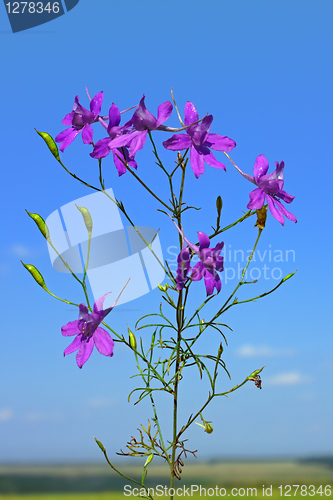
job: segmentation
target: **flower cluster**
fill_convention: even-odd
[[[104,93],[100,92],[90,99],[90,111],[79,104],[79,96],[75,97],[73,109],[62,121],[68,128],[59,133],[55,140],[60,143],[60,150],[64,151],[82,131],[83,143],[92,145],[91,157],[100,160],[106,157],[112,152],[113,160],[119,176],[132,168],[137,169],[136,153],[141,150],[152,131],[160,131],[174,134],[163,142],[164,149],[174,151],[186,151],[185,155],[189,152],[190,165],[197,180],[205,171],[205,164],[226,171],[225,164],[215,158],[212,150],[225,153],[242,176],[257,187],[249,193],[250,199],[247,207],[255,211],[264,210],[266,215],[267,206],[275,219],[283,225],[285,217],[297,223],[296,217],[283,206],[282,201],[290,204],[295,198],[283,190],[284,184],[283,174],[284,162],[276,162],[276,168],[273,173],[267,174],[269,166],[265,155],[259,155],[255,160],[253,176],[245,173],[232,161],[228,154],[236,145],[234,140],[226,136],[210,132],[214,117],[209,114],[201,119],[193,103],[188,100],[184,109],[184,123],[177,111],[181,124],[181,128],[175,128],[164,125],[173,112],[173,104],[169,101],[164,102],[158,106],[156,118],[147,108],[144,94],[131,117],[121,126],[121,115],[131,109],[120,111],[116,104],[112,103],[107,116],[101,116],[101,110]],[[193,281],[204,280],[207,296],[221,292],[221,282],[219,273],[223,271],[223,258],[221,254],[224,242],[217,243],[215,247],[210,247],[210,238],[203,232],[198,232],[199,245],[195,245],[185,237],[182,227],[175,224],[182,238],[182,248],[177,258],[176,290],[180,291]],[[89,313],[87,306],[81,303],[79,307],[79,319],[62,327],[62,335],[67,336],[76,335],[75,339],[65,350],[65,355],[78,350],[76,358],[77,364],[81,368],[91,355],[94,345],[100,353],[106,356],[113,356],[114,342],[109,334],[98,326],[117,303],[103,311],[105,295],[95,302],[93,312]],[[94,143],[92,124],[99,123],[108,135]],[[195,254],[199,261],[192,267],[191,261]],[[222,204],[218,210],[218,228],[221,209]]]

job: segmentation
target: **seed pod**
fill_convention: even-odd
[[[44,132],[40,132],[35,129],[38,134],[43,138],[49,149],[55,158],[59,161],[60,161],[59,151],[57,146],[54,140],[48,133]]]
[[[260,210],[257,211],[257,221],[255,225],[257,227],[262,230],[264,229],[266,221],[267,215],[267,209],[264,205]]]
[[[33,265],[29,265],[25,264],[21,261],[22,265],[27,269],[35,280],[40,286],[46,290],[47,290],[44,279],[43,278],[41,274]]]
[[[83,207],[78,207],[76,204],[76,206],[81,213],[83,217],[88,233],[91,234],[92,232],[93,224],[91,216],[87,208]]]
[[[213,432],[213,428],[210,424],[206,424],[205,427],[205,432],[208,432],[206,433],[211,434]]]
[[[48,228],[44,220],[39,214],[31,213],[29,213],[26,209],[27,214],[34,220],[40,231],[44,237],[47,241],[50,241],[50,236]]]
[[[132,348],[132,349],[136,350],[137,346],[137,342],[135,336],[132,331],[131,331],[129,327],[128,328],[129,338],[129,342]]]

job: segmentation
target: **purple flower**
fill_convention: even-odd
[[[89,313],[86,304],[79,304],[79,319],[68,323],[60,329],[63,336],[71,336],[76,335],[74,341],[64,350],[64,356],[79,350],[76,356],[77,365],[81,368],[89,358],[93,350],[94,344],[100,353],[106,356],[113,356],[114,342],[108,332],[98,326],[104,319],[106,315],[110,313],[117,301],[110,307],[103,311],[103,304],[107,293],[95,302],[93,309],[93,313]]]
[[[215,248],[209,248],[210,244],[210,240],[206,234],[202,232],[198,232],[199,243],[199,247],[193,244],[188,240],[185,237],[183,233],[175,223],[177,229],[193,252],[199,257],[200,261],[193,267],[190,279],[193,281],[198,281],[204,278],[207,294],[207,296],[212,295],[215,287],[218,293],[221,289],[221,281],[217,272],[223,272],[223,258],[220,254],[223,248],[224,244],[223,242],[217,244]],[[184,257],[184,261],[183,268],[187,273],[190,267],[189,257],[189,253],[184,253],[185,251],[189,252],[187,247],[187,249],[181,251],[177,259],[178,263],[177,276],[176,281],[178,290],[184,287],[186,275],[180,273],[181,268],[181,258]]]
[[[114,162],[118,172],[119,176],[123,175],[126,171],[125,163],[134,168],[137,168],[137,164],[133,157],[131,158],[128,151],[128,147],[124,145],[121,147],[112,149],[113,138],[123,136],[133,131],[132,120],[127,121],[124,126],[120,127],[121,115],[118,107],[113,103],[109,111],[109,123],[107,127],[105,124],[109,137],[99,140],[96,144],[90,156],[94,158],[105,158],[110,152],[112,150]],[[128,134],[125,138],[125,143],[128,138]]]
[[[129,157],[133,159],[136,153],[141,149],[142,149],[145,143],[148,131],[159,129],[160,130],[164,130],[163,123],[170,117],[173,107],[171,102],[167,101],[159,105],[157,119],[148,111],[145,105],[145,96],[143,96],[138,107],[134,113],[131,120],[135,129],[136,130],[127,136],[117,137],[115,138],[110,145],[111,149],[125,146],[129,146]]]
[[[179,254],[177,258],[178,265],[176,278],[176,282],[177,284],[176,289],[179,290],[183,289],[188,278],[188,273],[191,268],[190,263],[190,261],[189,248],[184,248]]]
[[[62,122],[64,125],[71,126],[70,128],[64,130],[57,135],[55,139],[56,142],[61,142],[60,149],[63,152],[73,141],[78,134],[82,131],[82,139],[85,144],[91,144],[93,141],[93,131],[91,124],[98,121],[100,111],[103,100],[103,92],[96,94],[90,102],[90,111],[79,104],[79,97],[76,95],[73,110],[73,111],[66,115]]]
[[[174,135],[163,143],[164,148],[175,151],[182,150],[190,148],[190,160],[192,169],[197,179],[205,170],[204,163],[216,168],[226,169],[225,165],[221,162],[217,161],[210,149],[227,152],[232,150],[236,145],[235,141],[225,136],[209,133],[213,119],[213,115],[207,115],[201,122],[186,129],[186,134],[178,134]],[[199,117],[196,109],[192,102],[188,101],[185,106],[185,127],[199,120]]]
[[[280,198],[287,203],[291,203],[294,198],[283,190],[284,181],[283,178],[284,162],[275,162],[276,168],[273,173],[266,175],[269,167],[268,161],[264,155],[259,155],[256,159],[254,166],[254,176],[243,173],[236,165],[237,170],[248,180],[258,187],[249,193],[250,199],[247,208],[255,210],[262,208],[266,199],[270,210],[274,218],[284,225],[284,216],[297,223],[297,218],[284,207],[279,199]]]

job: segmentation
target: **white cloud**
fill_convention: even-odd
[[[296,385],[307,383],[311,381],[310,377],[305,376],[298,372],[294,371],[284,372],[271,377],[265,379],[265,385],[273,385],[277,386]]]
[[[28,411],[24,416],[24,420],[32,423],[37,422],[56,421],[64,419],[64,415],[60,412],[45,413],[45,412],[38,411],[32,410],[33,411]]]
[[[6,421],[12,419],[14,413],[11,409],[7,408],[8,409],[0,409],[0,422],[2,421]]]
[[[92,408],[103,408],[108,407],[113,405],[113,401],[111,399],[107,398],[99,397],[94,397],[96,398],[89,399],[87,402],[88,406]]]
[[[29,248],[23,245],[19,244],[15,244],[10,247],[10,251],[12,255],[17,256],[15,257],[23,258],[31,254]]]
[[[248,344],[246,344],[237,349],[236,355],[240,357],[272,357],[277,356],[275,357],[291,356],[294,354],[292,350],[284,349],[278,349],[267,346],[255,346]]]

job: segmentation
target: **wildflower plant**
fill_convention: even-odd
[[[256,387],[261,388],[260,374],[264,367],[257,368],[235,386],[230,387],[230,375],[223,358],[224,349],[227,344],[227,331],[232,329],[221,318],[231,307],[260,299],[273,292],[296,273],[289,274],[273,288],[260,295],[239,300],[234,294],[246,283],[246,273],[265,227],[268,207],[273,217],[269,222],[284,224],[284,216],[295,222],[296,217],[286,210],[279,199],[291,204],[293,197],[282,190],[284,162],[276,163],[276,170],[268,175],[268,162],[262,154],[255,159],[254,176],[245,174],[228,155],[236,145],[235,141],[225,136],[209,132],[214,122],[211,114],[200,119],[194,103],[186,102],[183,122],[172,92],[172,99],[181,125],[176,129],[165,125],[174,108],[170,101],[163,102],[158,108],[157,119],[146,107],[144,95],[139,104],[121,112],[113,102],[107,116],[100,115],[104,93],[98,93],[91,99],[87,91],[90,102],[90,111],[83,107],[76,96],[73,109],[62,122],[69,127],[57,135],[55,142],[48,133],[38,132],[59,164],[73,178],[90,189],[104,193],[118,208],[137,232],[163,268],[167,277],[167,283],[158,286],[164,303],[139,319],[136,324],[117,333],[108,323],[112,317],[111,312],[119,297],[110,308],[103,309],[105,295],[99,298],[91,308],[86,283],[91,238],[93,234],[93,221],[86,207],[77,207],[83,217],[88,236],[87,254],[82,280],[77,276],[52,243],[52,235],[40,214],[27,212],[37,225],[41,233],[82,288],[85,302],[80,304],[57,297],[49,291],[40,272],[33,265],[22,263],[41,287],[56,299],[78,307],[79,318],[59,327],[63,336],[76,336],[63,355],[77,351],[76,360],[79,369],[87,362],[95,346],[100,354],[111,357],[117,354],[117,343],[125,344],[133,356],[140,382],[128,397],[136,396],[136,404],[148,397],[151,404],[152,415],[147,424],[139,427],[137,437],[133,437],[119,454],[144,459],[141,481],[126,476],[112,464],[101,441],[95,439],[110,466],[123,477],[141,486],[141,496],[152,498],[145,484],[148,467],[154,457],[162,458],[170,468],[170,488],[181,478],[185,458],[190,454],[195,455],[197,450],[185,448],[186,432],[193,423],[202,427],[208,435],[214,431],[207,410],[212,400],[236,391],[249,381],[254,381]],[[198,243],[192,243],[188,238],[186,225],[182,221],[184,212],[195,208],[184,201],[185,174],[194,175],[198,180],[205,170],[205,165],[224,170],[226,166],[219,160],[225,156],[246,179],[257,186],[251,193],[247,211],[240,218],[221,228],[222,199],[219,195],[216,201],[217,219],[210,235],[198,230]],[[167,225],[173,221],[179,242],[176,274],[172,272],[167,263],[159,261],[153,250],[151,242],[146,241],[122,202],[109,196],[103,178],[102,162],[111,152],[118,175],[133,175],[139,183],[159,204],[158,208]],[[221,254],[228,230],[256,216],[254,245],[237,284],[232,290],[223,289],[220,276],[224,268]],[[62,162],[56,142],[60,142],[60,151],[64,151],[81,131],[83,142],[91,157],[98,161],[99,185],[92,185],[82,179],[79,172],[73,172]],[[179,422],[179,387],[193,365],[202,379],[206,378],[209,388],[205,402],[197,403],[197,409],[185,421]],[[167,186],[163,196],[154,192],[139,176],[140,166],[135,159],[136,153],[150,142],[155,162],[152,175],[164,177]],[[172,405],[172,435],[166,435],[161,425],[155,398],[155,391],[166,393]],[[170,168],[162,163],[155,141],[161,133],[173,135],[162,142],[164,149],[175,151]],[[208,335],[210,330],[215,330],[221,336],[213,352],[200,352],[198,340]],[[218,306],[212,317],[201,317],[206,305],[219,295]],[[102,126],[108,136],[94,143],[93,127]],[[198,303],[197,287],[204,286],[207,296],[203,303]],[[121,115],[134,109],[133,115],[121,126]],[[222,373],[225,377],[222,390],[217,376]],[[193,294],[195,306],[191,311],[188,298]],[[220,151],[218,161],[211,150]],[[127,276],[122,286],[126,286],[132,276]],[[226,175],[217,169],[216,175]],[[195,255],[197,262],[191,263]],[[194,221],[197,212],[192,215]]]

